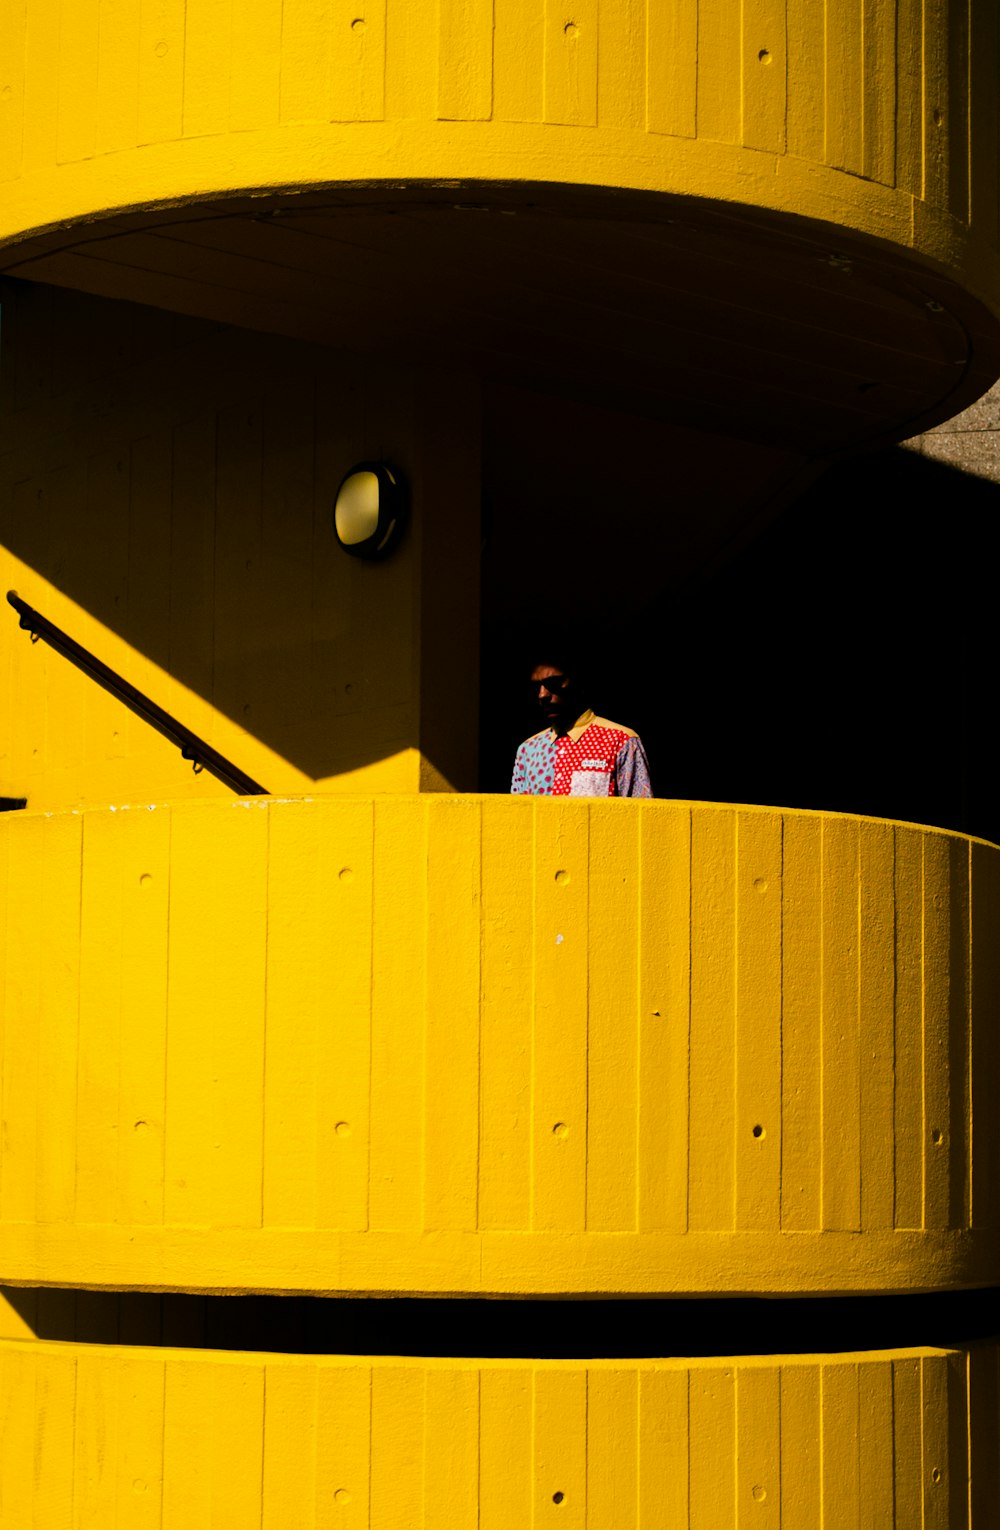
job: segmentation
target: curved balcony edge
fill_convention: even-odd
[[[1000,1283],[996,1172],[1000,850],[953,833],[837,815],[708,804],[454,797],[223,801],[142,809],[8,817],[0,825],[4,991],[0,1205],[4,1278],[16,1283],[210,1290],[666,1293],[919,1290]]]
[[[906,1294],[977,1289],[997,1283],[997,1238],[965,1232],[885,1232],[627,1234],[397,1232],[307,1233],[289,1229],[259,1230],[71,1226],[5,1225],[0,1282],[9,1286],[212,1295],[431,1296],[510,1298],[600,1296],[685,1298],[723,1292],[728,1296]]]
[[[999,1345],[889,1351],[845,1355],[697,1361],[479,1361],[296,1357],[4,1341],[0,1343],[4,1508],[11,1523],[58,1524],[71,1497],[98,1523],[156,1505],[163,1530],[177,1530],[202,1516],[221,1527],[276,1522],[314,1530],[334,1513],[353,1526],[438,1523],[456,1528],[525,1523],[560,1509],[575,1524],[705,1523],[734,1524],[762,1509],[780,1513],[784,1530],[813,1530],[833,1505],[840,1524],[865,1514],[880,1525],[908,1530],[930,1517],[945,1530],[987,1530],[996,1515]]]

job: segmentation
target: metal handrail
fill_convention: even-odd
[[[31,606],[12,590],[7,592],[7,601],[18,614],[20,628],[28,631],[32,641],[43,640],[178,748],[183,758],[191,762],[195,772],[206,770],[241,796],[268,795],[267,789],[255,781]]]

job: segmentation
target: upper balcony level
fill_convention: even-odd
[[[955,834],[845,816],[704,804],[420,796],[199,802],[51,814],[23,813],[0,819],[4,948],[0,1279],[15,1283],[166,1290],[534,1295],[907,1291],[998,1282],[996,1091],[1000,850]]]
[[[120,1],[113,7],[25,0],[0,17],[0,266],[16,275],[409,363],[430,358],[490,378],[531,384],[609,407],[781,444],[807,456],[912,434],[970,403],[1000,371],[996,78],[999,28],[994,2],[866,7],[849,0],[735,7],[730,1],[588,0],[544,7],[515,0],[429,7],[417,0],[300,0],[221,7],[209,0]]]

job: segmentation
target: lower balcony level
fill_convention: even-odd
[[[999,1346],[742,1359],[560,1362],[282,1356],[0,1341],[0,1463],[4,1524],[212,1530],[419,1527],[423,1530],[508,1530],[517,1525],[731,1530],[774,1524],[793,1530],[868,1524],[884,1530],[987,1530],[996,1523]]]
[[[7,816],[0,822],[3,989],[0,1280],[19,1285],[214,1292],[507,1295],[904,1292],[1000,1283],[996,1174],[1000,851],[956,834],[840,815],[704,804],[426,796],[220,802]]]

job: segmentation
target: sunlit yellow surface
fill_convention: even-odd
[[[198,1524],[217,1530],[409,1526],[498,1530],[524,1525],[721,1530],[780,1523],[782,1530],[869,1524],[881,1530],[990,1530],[997,1494],[997,1346],[754,1359],[531,1362],[291,1357],[0,1341],[0,1432],[5,1524],[63,1527],[69,1502],[77,1524],[179,1530]]]
[[[411,0],[334,0],[251,0],[235,9],[205,0],[58,4],[4,6],[0,31],[0,239],[120,209],[242,190],[371,180],[531,180],[679,192],[835,222],[941,262],[996,301],[997,159],[994,64],[998,21],[992,0],[976,0],[966,11],[944,5],[865,8],[845,0],[819,8],[812,0],[734,6],[725,0],[665,6],[653,0],[540,7],[525,0],[426,7]]]
[[[417,796],[233,801],[49,815],[7,814],[0,824],[6,932],[0,1278],[21,1283],[216,1290],[507,1292],[631,1292],[904,1290],[997,1281],[995,1028],[1000,850],[962,836],[846,816],[680,803]]]

